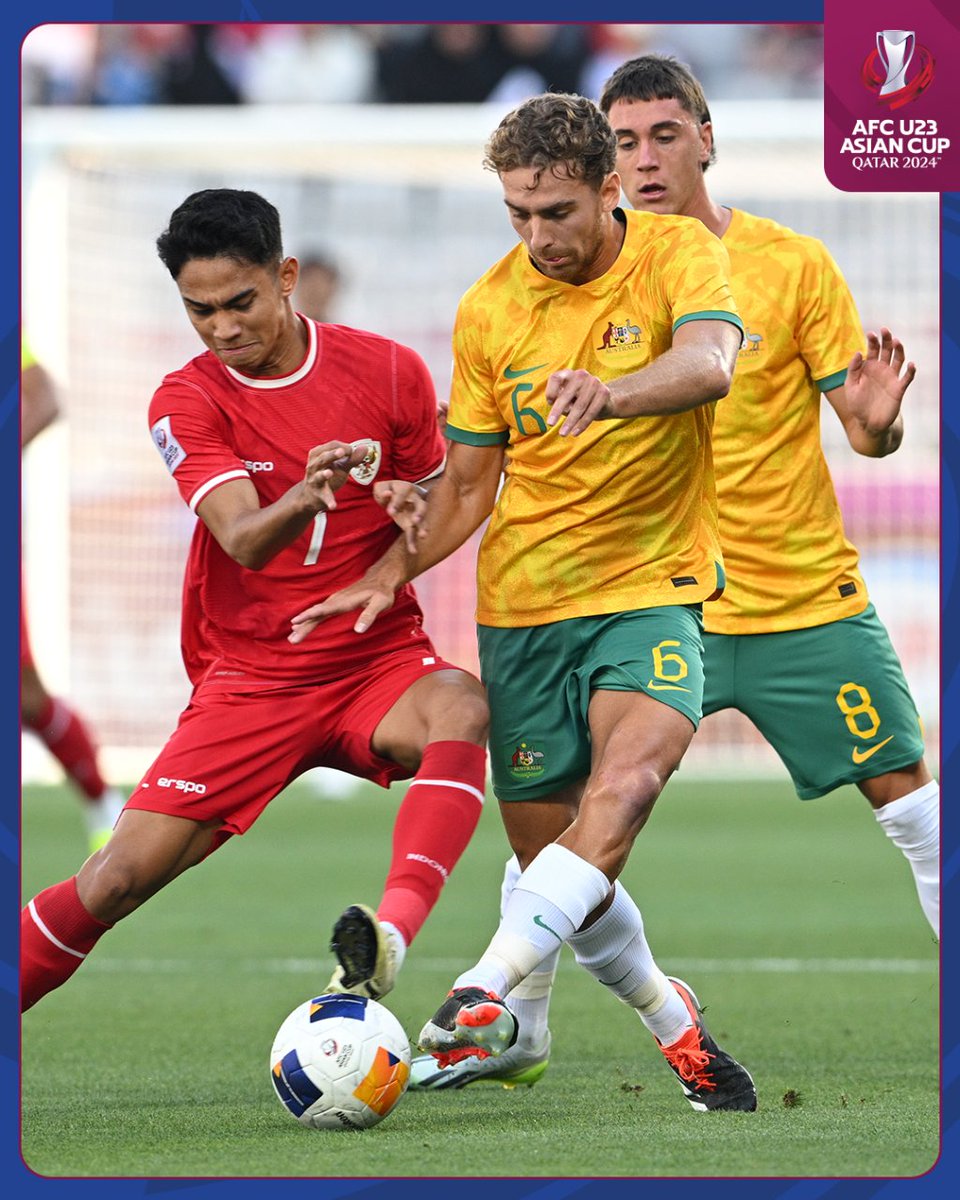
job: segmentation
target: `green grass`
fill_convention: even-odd
[[[554,1049],[549,1070],[537,1087],[513,1091],[487,1086],[440,1094],[409,1094],[381,1125],[363,1134],[307,1131],[290,1118],[272,1094],[267,1061],[273,1035],[288,1011],[323,987],[333,964],[326,945],[333,917],[355,899],[375,903],[387,863],[391,822],[403,789],[367,789],[351,801],[328,801],[303,784],[276,800],[250,834],[230,844],[112,931],[71,981],[23,1017],[22,1151],[29,1168],[43,1176],[361,1176],[643,1177],[648,1176],[917,1176],[932,1168],[939,1150],[937,949],[921,914],[908,870],[853,789],[802,805],[785,784],[713,784],[677,780],[667,788],[623,876],[644,912],[648,936],[661,966],[695,985],[714,1036],[751,1069],[761,1100],[757,1114],[693,1113],[638,1019],[564,955],[551,1010]],[[474,962],[495,928],[506,843],[491,801],[474,840],[408,957],[390,1004],[413,1039],[460,969]],[[79,805],[64,789],[29,787],[24,796],[23,898],[75,871],[84,850]]]

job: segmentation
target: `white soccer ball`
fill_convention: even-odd
[[[271,1080],[279,1100],[301,1124],[318,1129],[364,1129],[376,1125],[393,1110],[406,1089],[410,1074],[411,1052],[408,1039],[396,1016],[381,1004],[367,998],[346,994],[328,994],[306,1001],[291,1012],[279,1028],[270,1055]]]

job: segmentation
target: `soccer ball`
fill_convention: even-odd
[[[364,997],[347,994],[327,994],[308,1000],[292,1011],[279,1028],[270,1055],[271,1080],[279,1100],[301,1124],[318,1129],[364,1129],[376,1125],[393,1110],[406,1089],[410,1073],[411,1054],[409,1042],[396,1016],[382,1005]]]

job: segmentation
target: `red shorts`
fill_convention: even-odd
[[[422,646],[412,656],[409,649],[382,658],[361,671],[331,682],[237,690],[222,681],[203,682],[195,691],[174,732],[129,799],[126,807],[164,813],[198,821],[221,820],[224,834],[245,833],[279,792],[306,770],[320,766],[336,768],[387,787],[393,779],[410,778],[411,770],[373,753],[370,742],[378,723],[411,685],[426,674],[458,668],[438,657],[424,657]]]

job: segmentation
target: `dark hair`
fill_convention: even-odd
[[[688,66],[669,56],[652,54],[629,60],[616,69],[606,82],[600,96],[599,107],[607,115],[615,101],[646,101],[675,99],[701,125],[712,121],[702,87]],[[703,164],[703,171],[716,160],[715,139],[709,160]]]
[[[504,118],[487,143],[483,166],[500,174],[519,168],[535,168],[538,177],[544,169],[563,164],[571,176],[582,179],[598,190],[606,177],[616,168],[616,140],[606,118],[593,101],[581,96],[567,93],[551,93],[529,99]]]
[[[283,256],[280,220],[276,208],[256,192],[225,188],[201,190],[192,194],[173,212],[167,229],[157,238],[156,247],[160,258],[176,281],[186,262],[193,259],[225,257],[260,266],[279,264]]]

